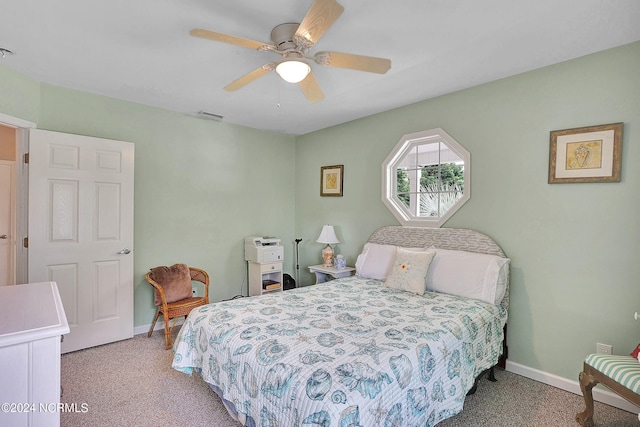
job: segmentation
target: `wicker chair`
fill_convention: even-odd
[[[147,273],[145,277],[148,283],[152,285],[158,292],[161,298],[162,304],[158,306],[156,314],[148,334],[150,338],[160,314],[163,314],[166,349],[170,349],[172,345],[172,331],[177,322],[180,317],[185,317],[195,308],[209,303],[209,276],[205,271],[197,268],[189,267],[192,282],[193,280],[204,284],[204,297],[190,297],[173,302],[167,303],[162,285],[155,281],[152,277],[152,272]],[[173,320],[170,325],[171,318]]]

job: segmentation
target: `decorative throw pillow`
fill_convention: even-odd
[[[427,290],[451,294],[481,300],[495,305],[500,304],[505,294],[509,273],[510,259],[492,255],[453,250],[436,249],[436,254],[429,270],[427,278]]]
[[[366,242],[362,252],[357,258],[355,266],[357,275],[361,277],[384,281],[391,270],[392,263],[396,255],[396,246],[392,245],[378,244]],[[407,250],[424,252],[425,248],[403,248]]]
[[[426,287],[426,278],[431,262],[436,254],[435,251],[418,251],[397,247],[395,257],[389,274],[385,282],[385,286],[410,292],[420,295],[424,294]]]
[[[633,351],[630,355],[635,358],[640,362],[640,344],[638,344],[638,345]]]
[[[162,286],[165,296],[165,298],[168,303],[191,297],[192,293],[191,275],[187,264],[176,264],[170,267],[164,266],[156,267],[151,269],[151,278]],[[158,291],[154,289],[154,302],[156,306],[163,304]]]

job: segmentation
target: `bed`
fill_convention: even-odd
[[[506,347],[504,334],[509,301],[508,280],[509,259],[491,238],[474,230],[388,226],[375,230],[357,260],[358,275],[286,291],[210,304],[191,312],[180,331],[174,347],[173,368],[187,374],[198,373],[221,398],[231,415],[246,426],[431,426],[462,411],[465,397],[480,375],[497,364]],[[431,257],[422,280],[424,294],[394,280],[395,275],[425,269],[418,261]],[[497,278],[497,293],[483,289],[479,297],[478,288]],[[377,274],[389,257],[393,258],[383,281]],[[442,278],[453,280],[451,288],[441,289]]]

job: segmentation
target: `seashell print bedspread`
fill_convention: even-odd
[[[496,364],[502,349],[503,327],[508,316],[504,308],[479,301],[445,294],[427,292],[421,296],[385,287],[382,282],[354,276],[287,291],[211,304],[192,311],[182,327],[174,347],[173,368],[190,375],[195,370],[241,413],[249,416],[260,426],[431,426],[461,411],[466,394],[482,371]]]

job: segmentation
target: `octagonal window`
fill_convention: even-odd
[[[383,163],[382,168],[383,180],[382,199],[386,206],[403,225],[439,227],[459,209],[470,197],[470,153],[442,129],[439,128],[405,135],[399,141]]]

